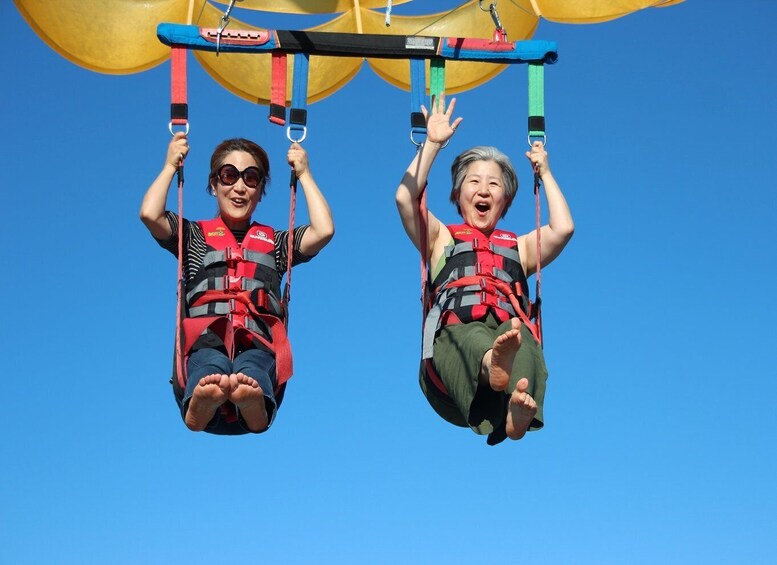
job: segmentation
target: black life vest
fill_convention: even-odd
[[[205,239],[206,251],[202,267],[185,286],[184,315],[182,322],[182,347],[184,358],[184,373],[189,354],[200,346],[223,345],[231,359],[241,350],[263,346],[274,352],[276,358],[277,384],[279,390],[292,375],[292,354],[285,327],[286,313],[280,290],[281,274],[277,271],[275,261],[274,230],[270,227],[255,223],[251,225],[240,246],[221,218],[198,222]],[[186,375],[177,375],[180,387],[185,389]]]

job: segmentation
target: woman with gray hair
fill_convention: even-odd
[[[542,411],[547,375],[538,330],[530,320],[527,277],[537,272],[539,256],[543,267],[557,258],[573,235],[574,225],[566,200],[552,174],[543,144],[536,141],[525,154],[542,181],[549,209],[549,222],[541,227],[539,255],[536,231],[520,236],[497,228],[517,193],[518,179],[509,158],[494,147],[475,147],[457,156],[452,165],[452,188],[450,198],[464,222],[447,226],[428,211],[424,242],[420,202],[434,159],[462,122],[461,116],[452,121],[455,98],[446,110],[443,97],[436,103],[433,99],[431,112],[423,107],[428,137],[405,172],[396,194],[396,204],[406,232],[427,263],[432,281],[432,294],[425,325],[420,384],[426,398],[438,414],[449,422],[488,436],[488,444],[493,445],[507,439],[520,440],[528,430],[539,430],[544,424]]]

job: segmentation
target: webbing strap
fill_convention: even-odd
[[[528,63],[528,121],[529,137],[536,137],[545,138],[544,98],[544,65],[541,63]]]
[[[439,101],[445,90],[445,59],[439,58],[430,58],[430,96]]]
[[[426,122],[421,110],[426,92],[426,86],[425,63],[424,59],[418,58],[409,58],[410,68],[411,101],[410,116],[410,137],[412,142],[418,147],[420,147],[420,142],[415,139],[415,134],[426,135]]]
[[[177,276],[178,280],[177,304],[176,319],[176,369],[178,382],[182,389],[186,387],[186,379],[185,366],[183,362],[183,358],[185,353],[182,335],[183,309],[183,300],[185,289],[183,257],[183,242],[184,236],[183,213],[183,190],[184,186],[183,171],[183,159],[181,159],[178,169],[178,244],[177,248],[178,254]]]
[[[298,53],[294,55],[293,76],[293,84],[290,117],[290,124],[288,128],[288,136],[291,141],[301,142],[306,137],[307,109],[307,98],[309,67],[309,55],[305,53]],[[292,136],[292,131],[296,134]]]
[[[208,253],[207,251],[203,260],[203,267],[206,268],[218,263],[226,263],[226,255],[224,251],[209,251]]]
[[[183,126],[188,126],[187,82],[187,74],[186,65],[187,49],[180,46],[173,46],[171,49],[171,94],[170,127],[172,131],[172,125]]]
[[[309,69],[309,55],[305,53],[297,53],[294,57],[293,92],[292,105],[290,117],[290,124],[287,130],[287,136],[290,141],[300,143],[306,138],[307,105],[307,92]],[[288,329],[289,319],[288,305],[291,300],[291,287],[292,267],[294,251],[294,234],[297,182],[297,174],[292,166],[290,181],[290,199],[289,224],[287,246],[287,258],[286,279],[283,291],[283,302],[285,306],[285,322]],[[292,131],[296,132],[296,136],[292,136]]]
[[[529,104],[528,131],[529,143],[534,138],[542,138],[543,144],[546,140],[544,109],[544,64],[535,62],[528,64],[528,100]],[[539,170],[535,167],[534,176],[535,210],[536,228],[536,257],[537,265],[536,269],[535,300],[533,314],[536,320],[537,333],[536,338],[542,346],[541,297],[541,269],[542,265],[541,246],[541,203],[540,190],[541,180],[539,174]]]
[[[189,316],[193,318],[204,316],[218,316],[231,314],[231,309],[229,304],[224,302],[214,302],[201,306],[191,307],[189,310]]]
[[[286,117],[287,68],[286,54],[284,53],[272,51],[271,97],[269,108],[269,120],[273,123],[280,125],[285,125]]]
[[[183,213],[184,159],[182,155],[177,169],[178,191],[178,239],[177,243],[178,259],[177,271],[178,287],[176,306],[176,369],[179,385],[183,388],[186,382],[185,366],[183,362],[184,348],[182,332],[183,304],[185,289],[183,257],[183,242],[184,236]],[[171,46],[171,118],[168,128],[173,134],[173,126],[184,126],[188,134],[187,72],[186,67],[187,48],[180,46]]]
[[[275,271],[276,267],[274,258],[268,254],[255,251],[246,248],[242,253],[245,261],[261,265]]]

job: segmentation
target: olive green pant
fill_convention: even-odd
[[[537,403],[537,412],[528,430],[537,430],[543,427],[543,405],[548,374],[545,364],[542,349],[526,327],[522,326],[522,344],[514,359],[508,388],[503,392],[494,391],[489,386],[478,384],[482,359],[486,352],[493,347],[494,339],[511,328],[510,320],[501,324],[492,314],[485,321],[448,325],[440,328],[434,343],[433,366],[448,391],[447,397],[425,377],[425,362],[421,364],[420,386],[430,404],[441,417],[454,425],[471,428],[475,433],[483,435],[488,434],[488,444],[493,445],[506,439],[505,426],[510,395],[521,378],[529,380],[528,392]]]

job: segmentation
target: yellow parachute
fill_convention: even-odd
[[[113,74],[128,74],[146,70],[168,60],[171,49],[160,43],[156,36],[157,25],[162,22],[188,24],[217,28],[225,12],[223,3],[204,0],[110,0],[13,0],[29,24],[45,42],[64,57],[78,65],[97,72]],[[493,38],[494,23],[489,15],[483,13],[485,1],[471,0],[442,13],[417,16],[391,16],[391,26],[386,27],[384,16],[387,0],[239,0],[238,8],[292,14],[340,14],[333,19],[307,31],[484,38]],[[674,5],[684,0],[511,0],[498,3],[499,18],[511,41],[531,39],[541,18],[558,23],[597,23],[621,17],[644,8]],[[233,93],[253,102],[268,104],[270,96],[270,54],[223,54],[195,51],[194,56],[213,78]],[[397,87],[409,89],[410,75],[406,60],[311,56],[307,98],[311,103],[332,94],[355,76],[365,60],[380,77]],[[447,65],[445,89],[452,93],[468,90],[488,81],[504,69],[504,65],[454,62]],[[261,30],[233,17],[229,29]],[[396,6],[411,0],[393,0]]]

